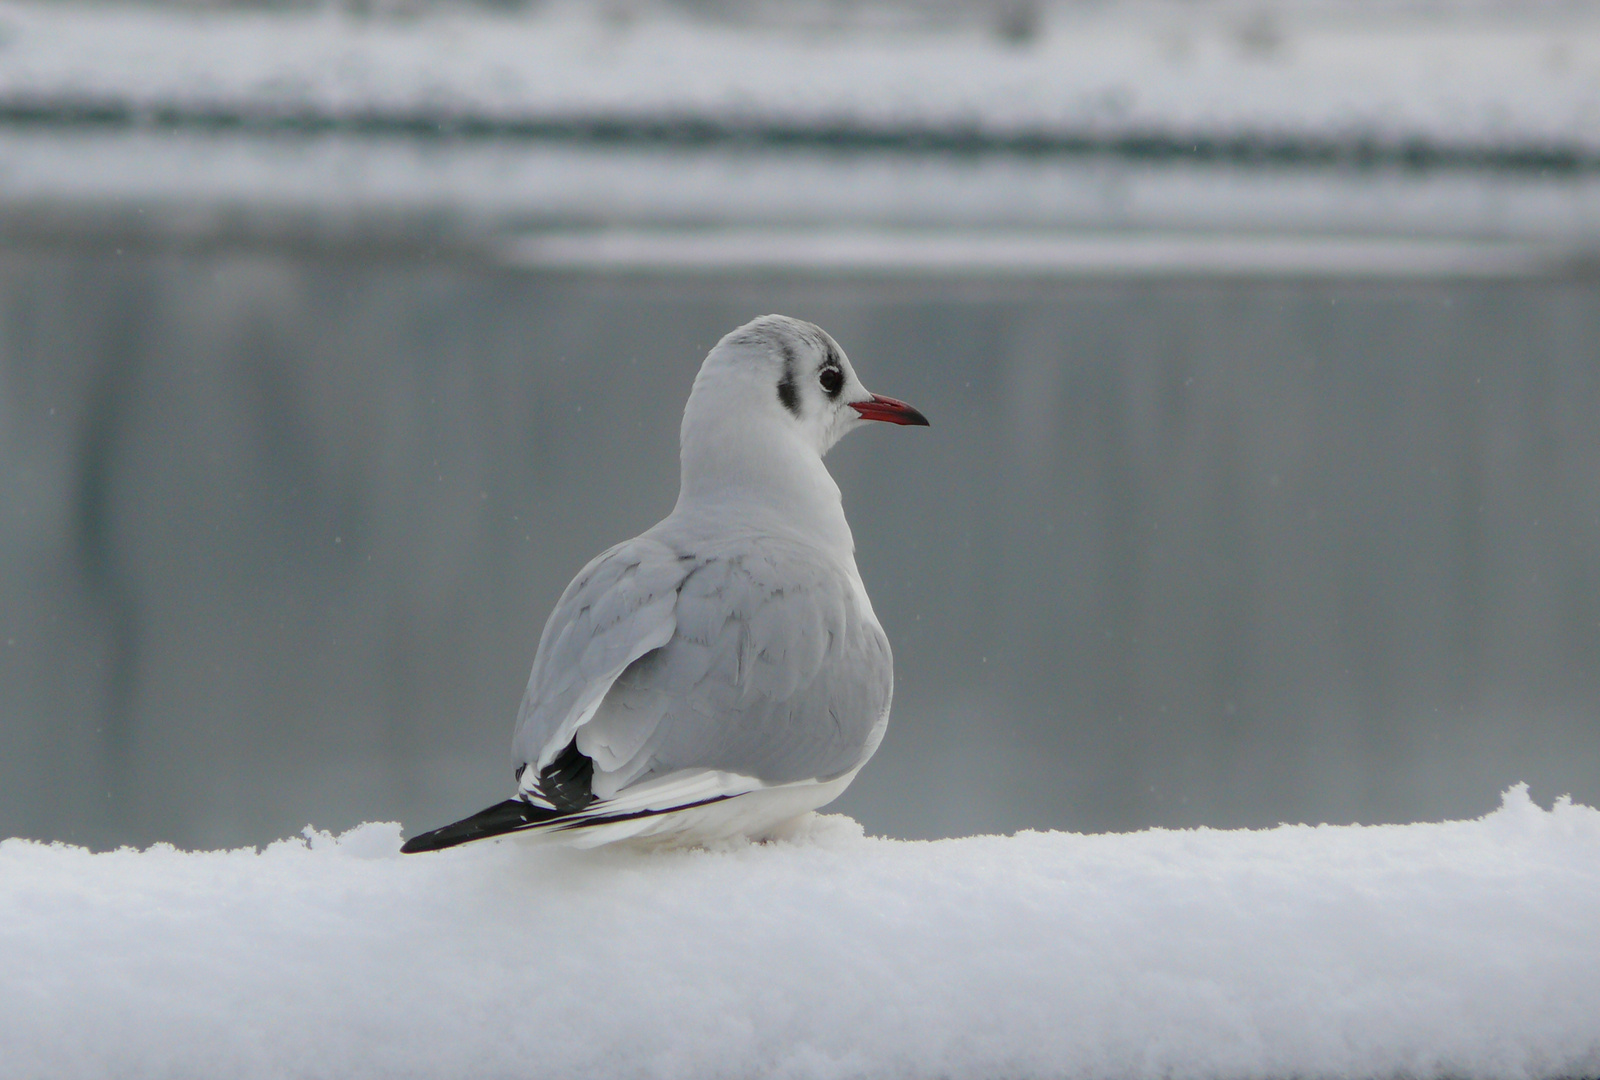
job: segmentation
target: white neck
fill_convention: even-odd
[[[709,422],[692,423],[692,414],[687,415],[680,450],[680,494],[670,520],[701,522],[718,531],[753,528],[768,532],[787,533],[823,547],[853,563],[854,542],[843,511],[840,491],[815,448],[806,443],[799,429],[774,424],[761,431],[736,415],[724,415]]]

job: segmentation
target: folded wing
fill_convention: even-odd
[[[565,590],[546,624],[519,713],[513,744],[514,752],[537,774],[553,764],[571,744],[575,732],[592,718],[618,676],[634,661],[672,640],[679,589],[695,564],[665,545],[644,536],[610,548],[588,564]]]
[[[772,785],[837,777],[861,765],[880,741],[892,692],[892,664],[888,642],[851,574],[821,561],[813,550],[771,541],[752,549],[701,556],[679,586],[671,638],[634,660],[617,676],[594,714],[576,730],[576,747],[594,761],[593,790],[598,799],[614,798],[630,785],[688,770],[711,770]]]

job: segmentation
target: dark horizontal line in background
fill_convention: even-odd
[[[1562,143],[1470,144],[1417,138],[1390,140],[1359,136],[1327,137],[1242,132],[1222,135],[1149,130],[1116,132],[1056,131],[996,131],[972,126],[924,127],[766,121],[731,122],[695,117],[568,116],[564,117],[488,116],[421,110],[350,110],[331,112],[294,108],[243,108],[219,105],[143,105],[112,99],[14,96],[0,99],[0,126],[394,137],[435,140],[517,140],[619,145],[840,150],[1046,157],[1103,156],[1142,161],[1181,161],[1240,165],[1479,170],[1576,174],[1600,171],[1600,151]]]

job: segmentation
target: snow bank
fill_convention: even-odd
[[[817,817],[791,842],[681,853],[569,852],[498,843],[419,857],[398,857],[399,826],[380,823],[252,850],[188,853],[165,847],[107,853],[8,839],[0,848],[0,1072],[6,1077],[796,1076],[1093,1077],[1553,1077],[1600,1073],[1600,812],[1562,800],[1545,812],[1519,786],[1480,821],[1381,827],[1282,827],[1268,831],[1154,831],[1132,835],[1026,834],[917,843],[867,839],[848,818]]]
[[[853,245],[887,250],[874,228],[1124,230],[1446,237],[1551,245],[1511,261],[1588,265],[1600,220],[1600,7],[1565,4],[1430,7],[1406,3],[1022,3],[992,9],[1038,12],[1037,24],[1020,40],[979,16],[904,28],[788,25],[762,17],[787,5],[747,4],[744,18],[695,18],[696,5],[545,3],[510,12],[463,4],[400,4],[412,14],[358,15],[334,6],[270,10],[0,2],[0,234],[152,236],[210,246],[288,238],[447,242],[500,257],[497,236],[563,226],[698,228],[709,223],[857,229]],[[986,10],[986,5],[823,5],[835,8]],[[86,206],[127,209],[97,226],[70,212]],[[1397,168],[1263,168],[1354,160]],[[520,266],[562,264],[521,247],[508,260]],[[1412,169],[1427,163],[1515,165],[1507,169]],[[987,148],[1024,153],[952,154],[914,151]],[[841,145],[913,152],[841,154]],[[1045,261],[1077,268],[1081,252]]]
[[[543,133],[576,125],[600,135],[634,127],[688,137],[778,130],[786,140],[817,131],[845,137],[1028,141],[1192,147],[1245,139],[1281,150],[1309,140],[1327,151],[1401,156],[1511,149],[1556,161],[1600,153],[1600,14],[1575,5],[1509,5],[1500,12],[1436,9],[1422,18],[1406,4],[1046,4],[1022,38],[970,23],[889,33],[865,27],[813,28],[698,19],[664,6],[551,4],[518,14],[492,14],[452,5],[402,18],[353,17],[331,8],[282,12],[153,10],[147,7],[0,3],[0,114],[15,118],[232,124],[333,123],[425,134],[442,124],[476,132]]]

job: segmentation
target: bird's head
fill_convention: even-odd
[[[814,324],[780,315],[765,315],[730,332],[709,353],[696,379],[684,417],[683,439],[686,449],[693,440],[708,439],[735,444],[749,440],[761,442],[797,442],[821,457],[845,434],[869,421],[926,426],[929,422],[920,412],[901,401],[869,392],[857,377],[847,356],[830,335]]]

